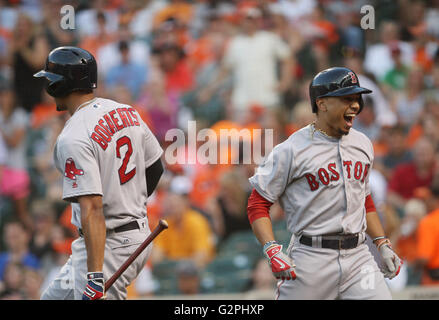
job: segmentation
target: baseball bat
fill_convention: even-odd
[[[158,235],[164,230],[168,228],[168,223],[164,220],[160,220],[158,225],[156,227],[147,238],[136,250],[123,264],[113,275],[105,284],[105,291],[107,291],[112,285],[121,275],[129,266],[140,254]]]

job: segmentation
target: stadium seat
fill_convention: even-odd
[[[162,279],[156,279],[155,278],[156,284],[154,292],[155,295],[174,295],[179,294],[178,288],[177,284],[178,284],[176,277],[172,277],[174,278]]]
[[[246,255],[241,253],[239,253],[232,255],[230,254],[217,256],[214,260],[207,265],[206,270],[207,272],[211,272],[215,274],[220,274],[232,272],[236,272],[242,270],[252,269],[253,267],[254,261]]]
[[[203,277],[201,283],[201,288],[203,293],[236,293],[243,292],[248,289],[251,282],[252,273],[251,270],[241,270],[241,271],[216,274],[211,272],[206,272]]]
[[[170,260],[160,262],[156,263],[153,264],[152,272],[154,277],[160,277],[158,278],[164,277],[168,277],[171,275],[175,275],[175,271],[178,263],[178,261]]]
[[[154,279],[157,283],[156,284],[156,290],[153,292],[158,295],[178,294],[177,284],[176,269],[178,262],[176,261],[169,260],[153,264],[152,272]]]
[[[256,253],[260,254],[260,245],[252,231],[241,231],[243,232],[238,232],[228,237],[219,247],[218,253],[220,254],[229,252],[233,252],[233,254],[240,253],[252,254],[256,254]]]

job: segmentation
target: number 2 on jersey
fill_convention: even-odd
[[[133,169],[127,173],[126,172],[127,166],[133,151],[133,150],[130,138],[126,136],[122,136],[124,137],[119,138],[116,143],[116,154],[117,158],[121,158],[120,150],[122,146],[127,145],[127,150],[123,159],[123,163],[122,164],[118,170],[119,175],[120,183],[123,184],[127,182],[133,178],[136,173],[136,168]]]

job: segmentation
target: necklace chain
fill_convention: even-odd
[[[313,132],[318,131],[325,135],[326,136],[331,138],[335,138],[334,137],[330,135],[323,130],[318,128],[316,128],[315,124],[315,120],[312,124],[313,128]]]

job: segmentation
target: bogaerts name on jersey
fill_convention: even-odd
[[[99,119],[98,123],[95,127],[91,137],[94,141],[98,143],[100,147],[105,151],[108,145],[112,140],[112,136],[117,132],[127,127],[136,126],[140,126],[140,124],[135,109],[130,107],[131,108],[118,108],[107,113],[103,117]]]

